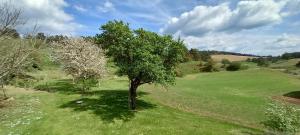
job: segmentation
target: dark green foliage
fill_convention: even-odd
[[[240,62],[233,62],[229,64],[226,68],[227,71],[236,71],[240,70],[242,66]]]
[[[67,36],[59,35],[51,35],[53,36],[48,36],[47,39],[47,43],[52,42],[60,42],[66,39],[68,39],[68,37]]]
[[[228,59],[222,59],[221,62],[223,64],[222,67],[225,68],[226,68],[227,65],[231,63]]]
[[[201,60],[204,61],[210,61],[212,59],[211,56],[210,52],[208,51],[199,51],[200,57],[201,55]]]
[[[188,53],[190,59],[196,61],[201,61],[199,60],[203,61],[207,61],[211,59],[211,58],[210,54],[211,55],[209,51],[200,51],[197,49],[193,48],[189,50]]]
[[[269,61],[268,61],[265,59],[259,59],[257,62],[257,66],[266,67],[270,66],[269,65]]]
[[[197,61],[201,60],[201,56],[198,50],[199,49],[195,49],[193,48],[189,50],[189,54],[192,60]]]
[[[299,68],[300,68],[300,60],[295,66]]]
[[[218,69],[216,67],[216,62],[211,59],[210,59],[204,64],[200,63],[199,65],[200,69],[200,71],[205,72],[211,72],[218,71]]]
[[[300,58],[300,52],[294,52],[292,53],[285,53],[280,57],[283,59],[287,59]]]
[[[36,38],[37,39],[41,40],[45,40],[46,39],[46,35],[45,37],[44,33],[37,33]]]
[[[87,94],[85,93],[91,89],[91,88],[96,86],[98,84],[98,80],[94,78],[90,78],[86,79],[85,78],[81,78],[76,80],[75,81],[78,86],[82,91],[82,94]]]
[[[155,33],[147,31],[141,28],[136,30],[130,30],[129,25],[121,21],[111,21],[101,27],[103,33],[96,35],[96,42],[101,45],[102,48],[106,50],[107,56],[111,57],[118,68],[118,74],[128,76],[130,83],[130,95],[132,99],[130,101],[130,105],[131,109],[135,109],[135,105],[136,91],[137,87],[143,84],[148,83],[156,83],[164,85],[173,83],[175,79],[175,66],[184,60],[185,52],[185,46],[181,40],[174,41],[171,36],[165,35],[162,36]]]
[[[145,83],[150,82],[163,84],[170,83],[174,81],[175,66],[181,61],[183,60],[184,52],[184,44],[180,41],[174,41],[171,36],[161,36],[155,33],[147,31],[143,29],[134,30],[130,30],[129,26],[121,21],[111,21],[101,27],[103,33],[97,36],[97,43],[101,44],[103,48],[107,50],[107,55],[113,58],[113,60],[119,68],[118,75],[127,75],[130,80],[138,79],[142,82],[139,83]]]
[[[267,57],[258,57],[260,58],[255,58],[251,59],[251,62],[257,63],[257,66],[266,67],[268,67],[270,63],[270,61],[272,60]]]

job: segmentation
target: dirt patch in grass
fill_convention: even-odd
[[[13,104],[14,100],[14,98],[12,97],[8,98],[4,98],[6,99],[0,97],[0,109],[6,107],[11,106]]]
[[[271,98],[277,100],[291,103],[295,104],[300,105],[300,99],[292,97],[282,96],[274,96]]]

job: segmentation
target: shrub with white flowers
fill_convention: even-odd
[[[262,122],[264,126],[271,130],[273,133],[277,134],[292,135],[298,132],[299,131],[300,123],[300,110],[292,106],[285,103],[270,103],[265,113],[266,117],[266,121]]]

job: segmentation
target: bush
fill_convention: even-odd
[[[202,65],[202,63],[199,64],[200,70],[200,71],[205,72],[211,72],[218,71],[218,69],[216,67],[216,63],[211,59],[209,59],[206,63]]]
[[[177,69],[175,71],[176,77],[183,77],[184,76],[181,70]]]
[[[225,65],[232,63],[227,59],[222,59],[221,62],[224,66]]]
[[[296,67],[300,68],[300,60],[296,65]]]
[[[262,122],[263,125],[269,129],[274,133],[283,134],[294,134],[298,131],[300,124],[300,115],[299,110],[298,110],[292,106],[286,104],[280,103],[270,103],[265,113],[266,117],[266,120]]]
[[[257,66],[266,67],[270,66],[269,65],[269,64],[268,60],[267,60],[263,58],[259,59],[257,61]]]
[[[229,64],[226,68],[227,71],[237,71],[241,69],[241,67],[242,67],[240,62],[233,62]]]

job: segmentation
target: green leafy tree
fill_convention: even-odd
[[[43,33],[37,33],[36,38],[37,39],[41,40],[45,40],[46,38],[45,34]]]
[[[231,63],[228,59],[227,59],[222,59],[221,62],[223,64],[222,67],[227,68],[225,67]]]
[[[201,60],[201,56],[198,50],[199,49],[195,49],[193,48],[189,50],[189,53],[192,60],[197,61]]]
[[[218,71],[217,67],[216,66],[216,62],[212,60],[214,59],[209,59],[206,63],[202,65],[203,64],[199,64],[200,68],[200,71],[205,72],[213,72]]]
[[[171,36],[166,35],[162,36],[152,32],[147,31],[143,29],[131,30],[128,24],[121,21],[110,21],[101,27],[102,33],[97,35],[96,36],[96,42],[102,47],[106,50],[106,54],[112,58],[118,68],[118,74],[127,76],[130,82],[129,95],[129,106],[132,110],[136,109],[136,105],[137,89],[140,85],[148,83],[155,83],[165,85],[174,83],[175,77],[175,66],[184,59],[185,52],[184,51],[185,46],[181,40],[174,41]]]
[[[237,71],[241,69],[242,67],[241,63],[239,62],[233,62],[229,64],[226,68],[227,71]]]

